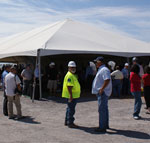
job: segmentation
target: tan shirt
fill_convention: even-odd
[[[111,73],[111,76],[115,78],[113,79],[118,79],[122,80],[123,79],[123,75],[121,71],[119,70],[115,70],[115,71]]]

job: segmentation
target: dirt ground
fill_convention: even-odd
[[[143,104],[141,113],[142,119],[140,120],[134,120],[132,117],[133,108],[134,100],[132,99],[109,99],[110,123],[110,129],[104,134],[95,133],[93,128],[98,126],[98,122],[97,101],[95,96],[86,97],[82,97],[77,105],[76,110],[75,119],[76,117],[75,123],[81,127],[78,129],[71,129],[65,126],[64,127],[65,110],[66,106],[65,101],[61,98],[56,97],[52,97],[48,100],[36,101],[33,104],[30,99],[26,97],[21,97],[22,109],[23,115],[28,117],[19,121],[15,120],[11,120],[7,117],[2,115],[2,101],[3,99],[2,92],[0,92],[0,108],[1,106],[0,115],[0,143],[101,143],[146,143],[150,142],[150,115],[146,114],[144,109],[145,105],[143,99]],[[16,110],[13,111],[16,113]]]

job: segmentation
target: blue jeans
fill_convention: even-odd
[[[107,128],[109,125],[109,117],[108,102],[108,97],[103,91],[103,94],[102,95],[98,94],[97,96],[98,100],[98,105],[99,119],[99,128],[103,129],[107,129]]]
[[[139,116],[140,111],[141,109],[142,103],[141,96],[141,92],[139,91],[135,92],[132,92],[133,97],[134,95],[135,100],[134,107],[134,111],[133,116]]]
[[[120,97],[121,87],[122,89],[122,84],[121,80],[117,79],[114,79],[112,83],[113,85],[113,95],[116,96]]]
[[[67,124],[71,124],[74,123],[75,118],[74,118],[76,103],[77,105],[77,99],[74,99],[70,102],[68,102],[70,100],[66,99],[69,100],[67,102],[67,106],[66,113],[65,121]]]

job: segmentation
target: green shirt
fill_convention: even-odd
[[[70,98],[70,96],[67,86],[72,86],[72,98],[74,99],[75,98],[79,98],[80,96],[81,90],[80,89],[80,85],[76,76],[77,75],[75,75],[68,71],[64,79],[63,86],[62,97],[66,98]]]

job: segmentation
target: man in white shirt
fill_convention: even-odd
[[[15,93],[15,89],[18,88],[18,90],[22,91],[21,90],[20,84],[21,82],[19,78],[16,74],[17,70],[16,72],[16,67],[14,66],[12,66],[9,73],[6,75],[5,80],[5,89],[6,95],[8,99],[8,113],[9,119],[13,119],[15,118],[13,112],[13,102],[16,106],[17,112],[17,119],[23,118],[22,117],[21,107],[20,100],[20,95],[16,94]]]
[[[111,73],[111,76],[113,80],[112,79],[113,90],[113,94],[114,96],[118,96],[120,99],[120,95],[122,86],[123,74],[120,70],[119,66],[116,66],[116,70],[115,71]]]

